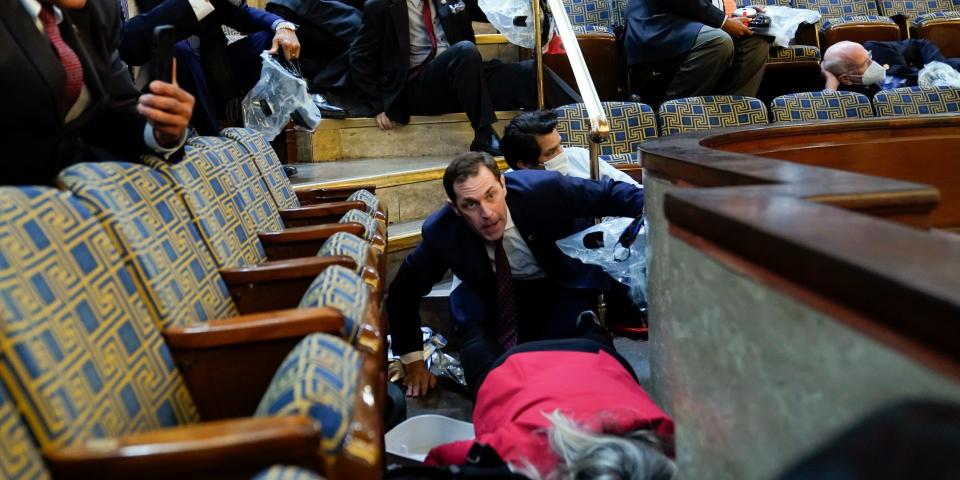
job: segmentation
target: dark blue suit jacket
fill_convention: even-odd
[[[720,28],[725,20],[725,14],[708,0],[630,0],[625,14],[626,22],[625,50],[627,65],[633,65],[652,62],[685,55],[693,46],[697,36],[703,25]]]
[[[635,217],[643,213],[643,190],[629,184],[607,180],[598,182],[563,176],[555,172],[532,170],[523,170],[506,174],[507,203],[514,223],[549,280],[563,288],[606,290],[609,285],[609,277],[598,267],[586,265],[563,254],[556,245],[556,241],[586,228],[593,217],[618,216]],[[389,289],[386,304],[391,330],[394,353],[400,355],[421,349],[419,307],[422,299],[449,269],[463,281],[487,306],[487,312],[496,312],[496,278],[483,241],[448,205],[427,218],[422,228],[423,239],[415,251],[406,257]]]
[[[282,17],[241,3],[237,6],[225,0],[213,0],[214,11],[199,22],[188,0],[138,0],[137,5],[141,13],[124,22],[119,50],[122,60],[131,65],[141,65],[150,60],[152,53],[152,37],[154,28],[159,25],[169,24],[176,28],[180,40],[192,35],[212,35],[222,37],[221,27],[225,25],[245,34],[263,31],[272,31],[272,25]]]

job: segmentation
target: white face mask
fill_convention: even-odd
[[[885,78],[886,69],[882,65],[872,60],[871,63],[862,75],[860,75],[860,81],[858,82],[854,80],[858,75],[852,75],[846,76],[856,83],[863,85],[873,85],[882,82]]]
[[[556,171],[565,169],[568,161],[566,151],[564,150],[557,155],[551,159],[543,163],[544,168],[549,171]]]

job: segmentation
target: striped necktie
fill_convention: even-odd
[[[39,18],[43,24],[44,30],[59,58],[66,74],[65,97],[65,111],[69,111],[80,95],[83,85],[83,69],[79,58],[74,50],[63,40],[51,5],[47,3],[42,3]]]
[[[494,260],[496,270],[497,290],[497,315],[498,323],[497,337],[499,345],[506,351],[516,346],[518,335],[517,331],[515,297],[514,297],[511,268],[501,239],[496,242]]]

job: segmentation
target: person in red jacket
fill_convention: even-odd
[[[490,363],[492,367],[480,383],[473,415],[476,439],[439,445],[430,451],[425,463],[436,465],[461,465],[467,462],[468,453],[475,443],[490,446],[513,471],[535,478],[587,478],[670,479],[675,477],[675,467],[672,461],[674,425],[672,419],[656,406],[639,384],[631,367],[613,348],[608,335],[591,335],[582,338],[539,341],[522,344]]]

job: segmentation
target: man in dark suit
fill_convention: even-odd
[[[770,40],[766,37],[753,35],[744,18],[730,16],[736,7],[734,0],[630,0],[626,13],[625,53],[627,65],[639,65],[665,61],[672,58],[684,58],[667,88],[666,99],[718,94],[756,96],[768,57]],[[753,7],[762,13],[763,7]]]
[[[370,0],[365,3],[361,28],[350,50],[351,79],[355,90],[371,116],[375,114],[379,126],[384,129],[393,128],[394,122],[407,123],[411,114],[428,115],[465,111],[476,133],[470,149],[499,155],[499,139],[492,127],[497,109],[536,108],[537,104],[535,65],[532,60],[508,65],[497,61],[483,62],[477,49],[471,21],[487,21],[475,0]],[[580,102],[579,95],[546,68],[544,74],[545,101],[548,107]]]
[[[236,98],[242,98],[259,80],[262,61],[259,54],[266,49],[277,54],[281,49],[287,59],[298,59],[300,52],[300,45],[296,34],[297,26],[274,14],[248,6],[239,0],[123,0],[128,4],[130,18],[123,25],[120,52],[121,58],[130,65],[142,65],[151,60],[153,31],[156,26],[168,24],[175,27],[180,40],[175,47],[175,56],[181,72],[180,85],[196,97],[197,104],[193,125],[201,135],[217,135],[220,130],[220,114],[224,112],[227,101]],[[226,26],[247,35],[228,45],[222,26]]]
[[[150,84],[150,93],[143,95],[133,86],[128,69],[117,54],[121,17],[118,2],[109,0],[58,0],[41,2],[36,0],[0,0],[0,90],[2,104],[0,118],[0,137],[4,151],[0,165],[0,184],[51,184],[62,168],[87,158],[88,149],[102,150],[98,156],[108,153],[125,161],[134,161],[149,150],[165,156],[182,146],[193,105],[193,97],[176,85],[155,81]]]
[[[391,325],[392,349],[405,365],[408,396],[426,393],[436,380],[426,370],[423,362],[419,311],[421,300],[450,269],[462,282],[450,299],[453,316],[463,320],[455,326],[463,358],[495,357],[518,343],[534,340],[577,336],[594,324],[577,325],[580,312],[594,309],[597,293],[609,289],[610,277],[597,266],[589,266],[563,254],[554,242],[590,226],[592,217],[613,216],[640,216],[643,211],[643,190],[628,184],[608,180],[596,182],[538,170],[524,170],[501,175],[495,162],[488,154],[471,152],[457,156],[446,170],[443,181],[449,203],[424,221],[420,246],[405,259],[389,289],[386,306]],[[477,376],[473,364],[463,363],[468,382]]]

